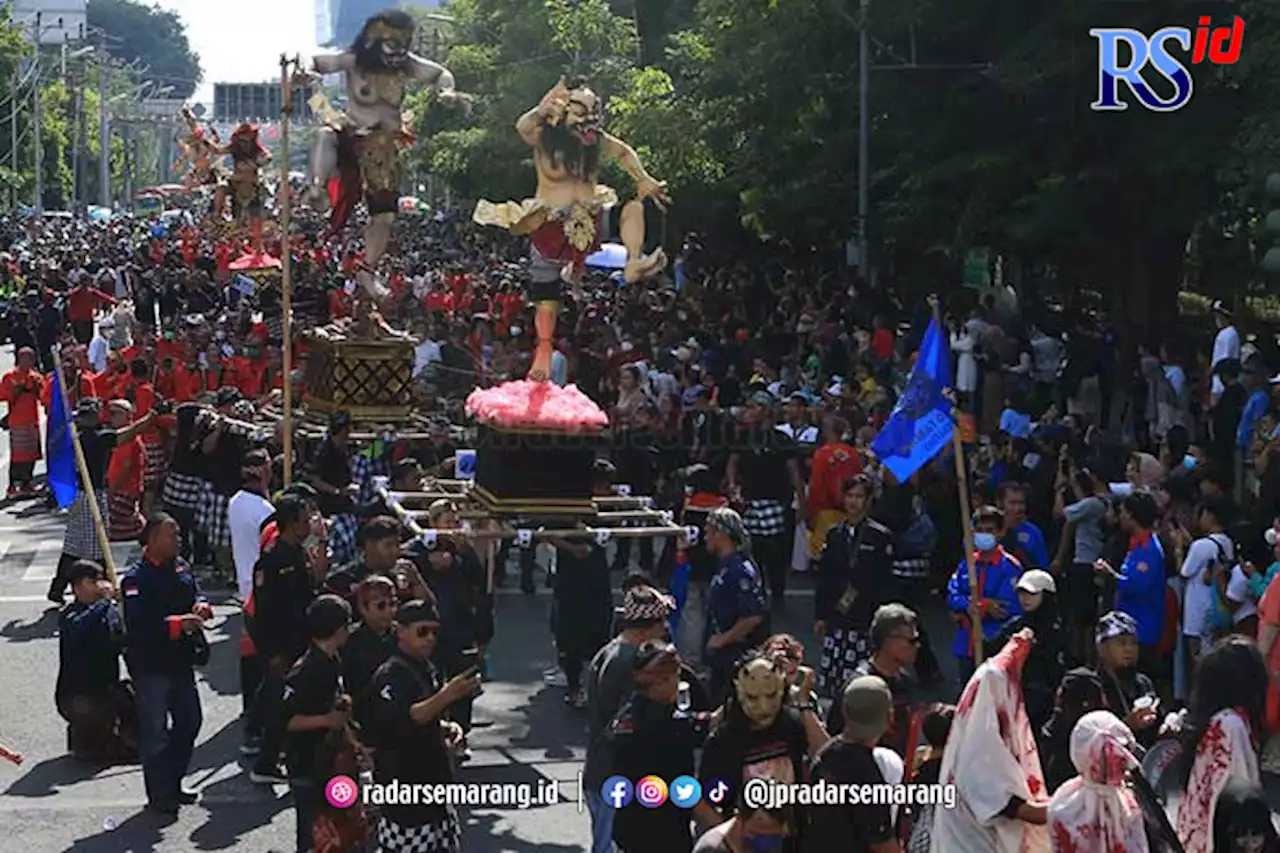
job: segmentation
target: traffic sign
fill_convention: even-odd
[[[193,115],[197,118],[201,118],[205,115],[206,109],[202,103],[196,103],[191,109]]]

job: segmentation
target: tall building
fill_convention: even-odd
[[[39,21],[39,42],[43,45],[61,45],[82,38],[87,22],[86,8],[87,0],[11,0],[11,20],[21,27],[26,41],[35,43],[36,39],[36,22]]]
[[[377,13],[393,7],[407,8],[411,7],[438,9],[444,5],[444,0],[406,0],[393,4],[385,0],[315,0],[316,40],[320,45],[347,46],[354,42],[365,21]]]

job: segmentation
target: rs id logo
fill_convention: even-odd
[[[1143,107],[1155,112],[1172,112],[1187,106],[1194,92],[1194,80],[1187,65],[1200,65],[1207,59],[1211,64],[1223,66],[1236,64],[1241,55],[1245,25],[1241,17],[1235,15],[1231,25],[1213,28],[1211,17],[1202,16],[1194,32],[1186,27],[1165,27],[1148,36],[1133,28],[1098,28],[1089,30],[1090,35],[1098,40],[1099,60],[1099,84],[1097,100],[1090,105],[1094,111],[1125,111],[1130,106],[1120,95],[1120,83],[1124,84]],[[1173,90],[1166,98],[1142,76],[1148,68],[1161,80],[1156,84],[1160,90]],[[1180,59],[1171,49],[1177,46]]]

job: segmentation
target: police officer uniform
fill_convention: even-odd
[[[816,685],[818,693],[837,700],[844,686],[854,675],[858,662],[871,656],[870,631],[871,621],[876,609],[888,601],[897,587],[893,573],[893,537],[888,528],[868,517],[855,524],[843,523],[829,530],[819,564],[819,581],[815,596],[815,620],[825,623],[826,628]]]

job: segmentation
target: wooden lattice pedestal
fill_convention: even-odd
[[[311,337],[307,362],[307,386],[309,393],[309,408],[320,412],[345,411],[358,420],[399,421],[409,416],[413,405],[414,345],[406,341],[335,341]]]

